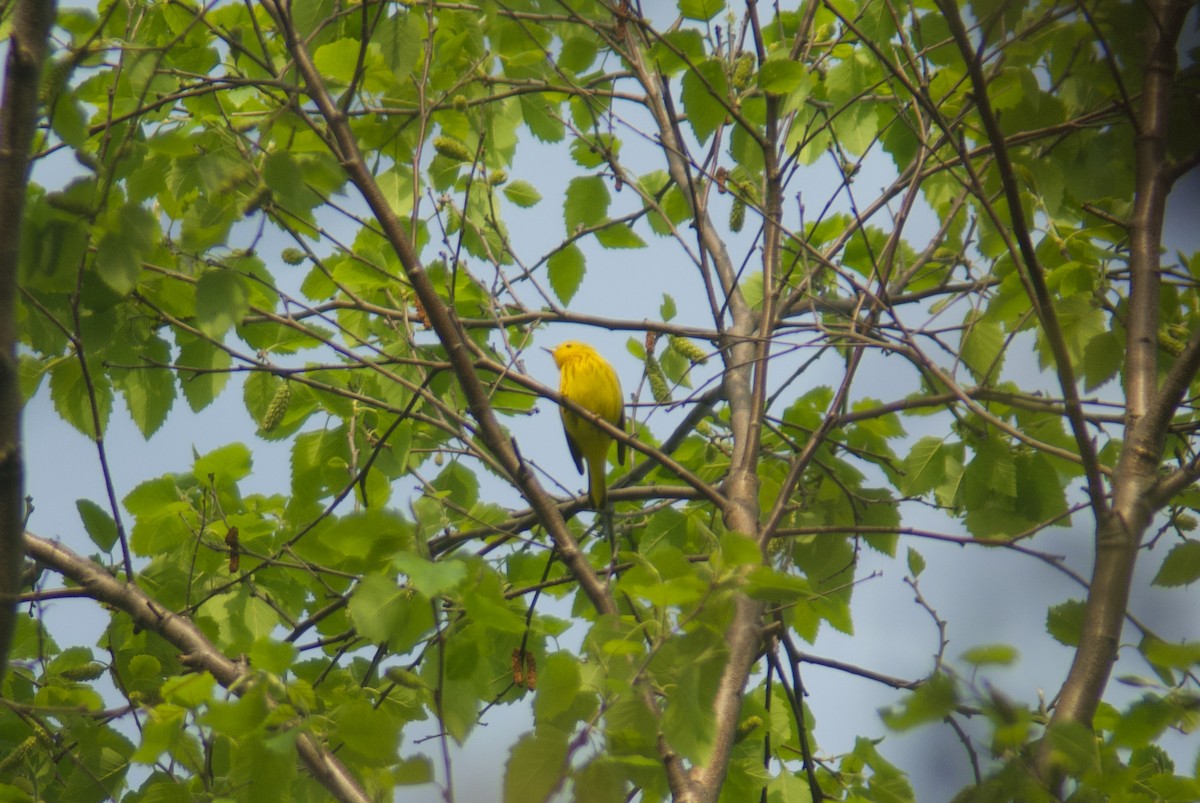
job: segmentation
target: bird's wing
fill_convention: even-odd
[[[584,471],[583,456],[571,432],[567,422],[569,416],[578,421],[578,417],[575,414],[564,408],[560,408],[561,415],[565,437],[569,448],[570,453],[579,473],[583,475]]]

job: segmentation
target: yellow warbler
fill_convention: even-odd
[[[624,428],[625,420],[622,395],[618,378],[612,366],[593,347],[578,341],[566,341],[549,351],[560,371],[560,394],[619,428]],[[560,412],[570,452],[579,472],[583,473],[583,461],[588,465],[589,500],[592,507],[600,511],[607,502],[606,471],[607,455],[612,438],[588,420],[562,406]],[[625,444],[618,441],[618,462],[624,464]]]

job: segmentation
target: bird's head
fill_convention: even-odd
[[[550,353],[556,364],[560,368],[566,363],[572,360],[591,355],[596,355],[597,353],[592,347],[584,343],[577,341],[566,341],[551,349],[543,349]]]

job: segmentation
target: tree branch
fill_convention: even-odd
[[[1176,68],[1176,42],[1190,4],[1181,0],[1160,0],[1146,3],[1146,54],[1140,107],[1137,112],[1134,213],[1130,222],[1130,289],[1125,381],[1127,404],[1126,435],[1114,474],[1112,512],[1097,521],[1096,559],[1078,648],[1050,723],[1074,722],[1090,726],[1109,678],[1120,641],[1138,547],[1151,518],[1157,474],[1170,415],[1167,409],[1182,377],[1196,357],[1180,360],[1170,387],[1158,392],[1159,254],[1166,200],[1171,185],[1165,161],[1172,89]],[[1035,768],[1039,775],[1053,784],[1058,775],[1048,743],[1041,744]],[[1197,347],[1194,337],[1188,351]]]
[[[248,669],[220,652],[191,620],[164,609],[137,586],[119,581],[100,566],[64,546],[24,532],[24,545],[32,558],[81,586],[92,599],[122,611],[140,628],[155,632],[180,650],[183,663],[193,669],[208,672],[224,687],[239,695],[238,682],[245,677]],[[297,752],[312,774],[336,800],[357,803],[370,803],[371,799],[340,761],[309,734],[303,733],[296,738]]]

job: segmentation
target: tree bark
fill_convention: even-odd
[[[17,353],[16,301],[23,209],[29,170],[28,159],[37,124],[40,77],[47,50],[48,35],[55,16],[55,0],[19,0],[13,16],[0,112],[0,680],[4,675],[16,620],[16,604],[23,560],[24,488],[20,430],[22,404]]]
[[[1177,66],[1176,45],[1189,4],[1174,0],[1147,3],[1146,50],[1140,101],[1133,120],[1136,128],[1134,213],[1130,222],[1130,265],[1131,279],[1125,370],[1126,434],[1112,482],[1112,509],[1097,522],[1095,537],[1096,554],[1079,646],[1053,712],[1051,724],[1076,723],[1090,727],[1117,656],[1139,546],[1157,508],[1167,501],[1154,494],[1170,415],[1155,414],[1172,388],[1159,386],[1158,344],[1160,279],[1160,253],[1166,202],[1172,179],[1166,151],[1172,89]],[[1039,776],[1055,784],[1057,776],[1047,744],[1042,745],[1036,766]]]

